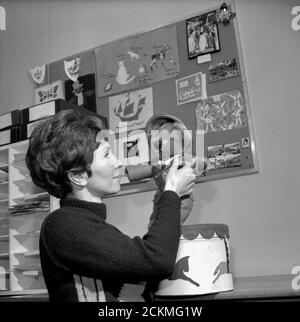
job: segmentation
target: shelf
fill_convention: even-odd
[[[0,235],[3,236],[8,234],[9,227],[8,223],[8,219],[7,222],[4,220],[0,220]]]
[[[26,196],[19,198],[17,198],[13,199],[13,201],[19,204],[21,203],[34,201],[49,201],[50,197],[48,193],[46,192],[43,192],[39,193]]]
[[[29,170],[26,165],[25,161],[13,161],[11,164],[12,167],[18,169],[22,175],[29,175]]]
[[[40,229],[43,222],[53,207],[53,202],[51,196],[43,189],[35,185],[32,180],[29,170],[26,165],[26,154],[28,146],[28,141],[17,142],[0,149],[0,290],[0,298],[3,293],[12,295],[23,294],[47,293],[41,267],[39,248]]]
[[[13,253],[13,255],[24,255],[26,257],[36,257],[40,255],[40,254],[39,250],[35,250],[31,251],[17,252]]]
[[[24,153],[14,153],[13,157],[15,162],[24,161],[25,163],[26,152],[22,152]]]
[[[8,259],[9,257],[9,253],[0,253],[0,259]]]
[[[8,181],[8,172],[6,171],[2,171],[4,170],[0,169],[0,183],[4,183]]]
[[[0,150],[0,164],[8,164],[8,149],[3,149],[5,150]]]
[[[48,200],[28,200],[19,204],[14,205],[9,207],[9,214],[12,216],[30,215],[41,214],[45,214],[49,213],[50,209],[50,200],[46,199]],[[44,198],[44,194],[42,197]],[[38,196],[41,197],[41,196],[42,195]]]
[[[35,277],[39,276],[39,277],[43,276],[43,275],[42,271],[38,270],[35,270],[31,271],[26,271],[22,272],[22,275],[28,277]]]
[[[37,264],[24,264],[22,265],[15,265],[13,268],[14,271],[22,272],[27,271],[37,271],[35,270],[41,271],[41,265]]]
[[[20,192],[24,194],[24,197],[30,197],[31,195],[42,194],[40,193],[45,193],[45,190],[39,187],[34,184],[30,177],[27,178],[29,179],[25,179],[17,180],[13,181],[13,184],[17,187]]]
[[[25,185],[29,184],[33,184],[33,182],[30,176],[25,176],[24,178],[16,180],[12,180],[13,183],[19,186],[20,185],[24,186]]]
[[[11,162],[11,166],[17,168],[24,168],[28,169],[26,165],[26,164],[25,160],[15,160]]]
[[[0,235],[0,242],[7,241],[9,240],[9,235]]]
[[[34,215],[36,217],[39,215],[44,216],[48,215],[50,212],[50,210],[49,209],[44,209],[46,210],[42,210],[34,211],[34,210],[29,212],[19,213],[11,213],[11,216],[14,217],[29,216]]]
[[[0,170],[6,173],[8,173],[8,164],[4,163],[0,163]]]
[[[39,256],[40,254],[39,250],[35,250],[31,251],[28,251],[24,253],[24,256],[28,257]]]
[[[36,231],[32,231],[24,233],[19,233],[14,235],[15,238],[20,238],[18,237],[22,238],[25,237],[23,238],[34,237],[39,237],[40,233],[40,231],[38,230]]]
[[[31,289],[31,290],[5,291],[1,291],[0,294],[0,298],[3,297],[8,297],[19,296],[17,297],[23,296],[36,295],[40,295],[43,297],[48,297],[48,293],[46,289]]]
[[[6,193],[1,193],[0,191],[0,200],[4,201],[2,200],[8,200],[8,192]]]
[[[23,141],[15,143],[11,145],[11,149],[12,149],[16,151],[21,154],[26,152],[28,148],[28,140],[24,141]]]

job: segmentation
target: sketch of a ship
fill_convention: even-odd
[[[139,96],[137,100],[135,100],[131,101],[129,96],[124,105],[119,101],[118,106],[114,106],[114,112],[117,117],[123,122],[136,121],[139,119],[139,116],[143,109],[146,103],[146,97],[141,97]]]

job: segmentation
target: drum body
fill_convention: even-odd
[[[229,266],[229,235],[228,226],[221,224],[201,224],[199,225],[188,225],[182,226],[182,234],[181,234],[177,256],[173,274],[167,279],[161,281],[155,295],[160,296],[173,296],[196,295],[206,294],[232,290],[233,288],[233,281]]]

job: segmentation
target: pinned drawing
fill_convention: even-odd
[[[177,80],[176,81],[177,104],[179,105],[187,103],[205,99],[207,98],[206,83],[206,77],[204,73],[200,72],[195,74],[187,76]]]
[[[212,96],[205,100],[200,101],[195,108],[197,127],[198,130],[203,130],[205,133],[221,131],[225,131],[246,126],[248,124],[244,101],[242,96],[239,90],[234,90],[234,91],[217,95]]]
[[[70,61],[68,61],[64,60],[64,68],[65,72],[69,79],[70,79],[74,82],[76,82],[78,80],[80,67],[81,57],[78,57],[74,58]]]
[[[128,73],[126,68],[124,64],[124,61],[119,61],[118,64],[118,70],[116,78],[117,83],[121,85],[125,85],[130,83],[131,82],[135,79],[135,77],[134,75],[130,77],[130,74]]]
[[[174,77],[179,73],[179,63],[177,43],[177,35],[175,25],[171,25],[146,33],[129,37],[98,47],[95,51],[97,72],[98,96],[101,97],[114,94],[139,87],[144,85]]]
[[[148,88],[142,90],[130,92],[110,97],[109,98],[109,128],[113,131],[117,132],[130,131],[135,129],[139,129],[145,127],[147,121],[153,114],[153,105],[152,88]]]
[[[86,109],[91,111],[96,112],[96,105],[95,82],[95,76],[93,73],[78,77],[76,83],[69,79],[65,81],[65,100],[71,103],[82,107]]]
[[[33,80],[39,85],[40,85],[44,82],[46,70],[45,65],[41,65],[43,66],[37,66],[29,71]]]
[[[61,79],[50,84],[47,84],[43,86],[34,89],[34,105],[35,105],[47,102],[53,100],[61,98],[61,99],[65,99],[65,94]]]
[[[246,138],[242,138],[242,148],[245,148],[250,147],[250,138],[248,137],[244,137]]]

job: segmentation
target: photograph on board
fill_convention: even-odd
[[[213,82],[221,80],[239,75],[237,60],[234,58],[230,59],[227,59],[219,63],[215,64],[211,64],[208,69],[209,71],[208,82]]]
[[[219,37],[218,28],[217,24],[215,20],[216,11],[212,11],[207,13],[190,18],[186,20],[186,28],[188,48],[188,58],[193,58],[203,54],[212,53],[220,51],[220,44]]]
[[[236,143],[232,143],[223,145],[212,146],[208,147],[207,152],[209,163],[209,170],[214,170],[228,168],[236,167],[240,167],[241,165],[240,143],[238,142],[234,142]]]

